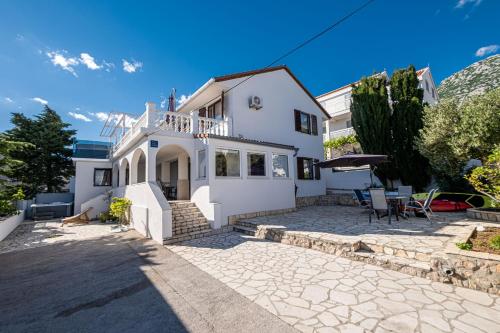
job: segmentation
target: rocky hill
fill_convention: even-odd
[[[446,98],[455,98],[461,101],[468,97],[481,94],[485,92],[500,86],[500,55],[497,54],[480,61],[476,62],[443,80],[438,88],[438,92],[441,99]]]

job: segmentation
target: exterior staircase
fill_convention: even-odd
[[[169,201],[172,211],[172,237],[164,239],[163,245],[173,244],[188,240],[210,236],[223,232],[228,231],[227,227],[215,230],[211,229],[210,225],[207,220],[198,208],[195,203],[188,201]]]

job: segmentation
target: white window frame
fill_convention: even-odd
[[[214,175],[216,179],[242,179],[242,153],[241,149],[225,147],[216,147],[214,151]],[[219,150],[229,150],[236,151],[238,152],[239,160],[239,176],[218,176],[217,173],[217,168],[216,164],[217,158],[217,151]]]
[[[284,179],[290,179],[290,159],[287,153],[281,153],[273,152],[271,155],[271,170],[273,179],[279,179],[283,180]],[[284,156],[286,157],[287,165],[287,175],[283,177],[284,176],[275,176],[274,173],[274,163],[273,165],[275,155],[278,156]]]
[[[267,167],[268,169],[267,153],[262,151],[258,151],[248,150],[246,152],[246,162],[247,178],[255,178],[260,179],[267,178],[268,176],[268,172]],[[255,154],[264,155],[264,175],[250,175],[249,172],[249,161],[248,159],[250,154]]]
[[[196,151],[197,171],[197,179],[205,179],[207,178],[208,168],[208,149],[201,149]],[[199,154],[202,152],[204,152],[205,156],[205,174],[203,177],[200,173],[200,158]]]

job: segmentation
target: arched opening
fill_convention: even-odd
[[[130,170],[128,161],[125,157],[121,162],[119,175],[118,180],[119,178],[119,186],[125,186],[130,185]]]
[[[159,149],[156,155],[156,179],[162,190],[167,200],[190,200],[190,157],[186,150],[179,146],[175,145],[166,145]]]
[[[132,158],[131,167],[131,184],[141,183],[146,181],[146,156],[142,149],[138,148],[134,153]]]
[[[112,186],[114,187],[118,187],[119,185],[119,180],[120,178],[119,173],[120,175],[119,168],[120,170],[118,163],[117,163],[113,165],[112,174]]]

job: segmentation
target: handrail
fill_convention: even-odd
[[[144,112],[132,126],[123,135],[113,147],[114,151],[115,151],[122,146],[139,132],[141,128],[159,128],[163,130],[181,133],[206,134],[210,134],[222,136],[229,136],[229,125],[227,120],[223,120],[204,117],[200,117],[195,113],[190,114],[186,113],[156,110],[152,113]]]

